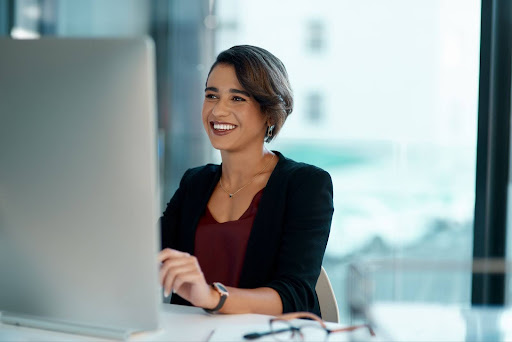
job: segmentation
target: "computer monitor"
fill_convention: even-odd
[[[157,329],[161,291],[158,285],[158,220],[160,213],[157,186],[154,49],[150,39],[60,39],[20,40],[0,39],[0,309],[3,322],[103,336],[123,337],[130,332]]]

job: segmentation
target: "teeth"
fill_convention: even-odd
[[[236,127],[235,125],[227,124],[214,124],[214,129],[219,130],[230,130],[235,128]]]

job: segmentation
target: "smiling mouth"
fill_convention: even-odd
[[[227,133],[233,131],[237,126],[232,124],[224,123],[220,123],[211,121],[210,124],[211,127],[215,133]]]

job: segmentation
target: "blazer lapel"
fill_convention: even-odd
[[[195,245],[195,237],[196,229],[200,219],[204,214],[209,200],[221,175],[221,166],[216,165],[208,170],[209,173],[204,177],[201,177],[199,182],[195,184],[191,184],[189,198],[194,200],[188,202],[188,208],[183,213],[184,217],[183,222],[185,229],[183,229],[183,251],[193,254]]]

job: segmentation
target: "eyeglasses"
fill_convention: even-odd
[[[321,319],[321,318],[314,314],[307,312],[297,312],[283,315],[270,319],[270,330],[265,332],[255,332],[244,335],[244,339],[251,340],[260,338],[265,336],[272,335],[277,341],[288,341],[292,340],[305,341],[326,341],[332,333],[343,332],[350,332],[362,328],[367,328],[371,336],[375,336],[373,329],[367,324],[351,326],[337,329],[329,329]],[[305,321],[299,326],[294,326],[290,321],[296,319],[310,319],[310,321]]]

